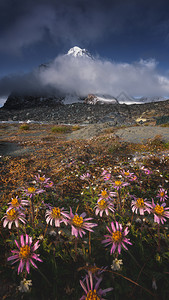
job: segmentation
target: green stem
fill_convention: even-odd
[[[32,219],[31,222],[32,220],[32,225],[34,229],[34,216],[35,218],[34,211],[34,206],[33,195],[30,200],[32,201],[30,201],[31,203]]]
[[[77,261],[77,237],[75,237],[75,258]]]
[[[160,251],[160,225],[159,223],[157,228],[158,238],[158,246],[157,251]]]
[[[46,277],[38,268],[37,270],[47,283],[51,288],[51,285],[47,278]]]

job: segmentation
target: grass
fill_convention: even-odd
[[[25,131],[29,130],[30,128],[31,127],[27,124],[24,124],[20,125],[19,129]]]
[[[168,277],[169,253],[169,223],[167,217],[165,223],[159,226],[154,221],[154,215],[146,212],[144,217],[132,212],[131,207],[132,196],[158,202],[157,196],[160,186],[167,190],[169,179],[169,159],[166,145],[159,136],[143,145],[123,143],[108,135],[98,137],[85,141],[69,141],[58,139],[45,139],[51,133],[51,126],[47,126],[43,136],[22,136],[9,132],[9,139],[15,139],[15,141],[26,141],[30,146],[33,141],[34,152],[24,156],[11,158],[3,157],[0,162],[2,187],[1,192],[1,205],[0,218],[4,216],[12,197],[18,196],[24,199],[31,200],[23,194],[23,189],[31,186],[40,187],[39,183],[35,181],[35,175],[44,176],[54,183],[53,188],[44,188],[45,192],[33,197],[33,203],[35,214],[34,221],[31,221],[32,209],[28,206],[25,211],[27,222],[26,226],[20,226],[18,231],[13,224],[12,230],[1,227],[0,243],[1,247],[1,270],[0,297],[9,300],[26,299],[34,300],[38,299],[51,300],[55,299],[72,300],[79,299],[84,293],[78,281],[84,278],[88,270],[96,270],[107,267],[102,274],[101,288],[113,287],[113,291],[107,294],[104,298],[113,300],[130,299],[144,300],[167,299],[169,286]],[[17,249],[14,241],[21,233],[25,234],[25,230],[33,239],[33,243],[39,240],[40,247],[36,251],[44,263],[37,262],[38,269],[31,267],[30,273],[26,278],[32,280],[32,287],[30,293],[20,293],[18,287],[26,272],[17,275],[17,263],[11,266],[7,259],[11,254],[11,250]],[[62,207],[69,212],[70,206],[74,212],[80,214],[86,211],[86,216],[92,218],[91,222],[99,224],[94,229],[94,233],[88,233],[82,238],[78,238],[77,244],[75,237],[71,235],[71,228],[62,224],[58,231],[55,226],[46,225],[45,215],[47,203],[55,207]],[[101,242],[108,233],[106,226],[110,227],[110,222],[116,219],[124,228],[128,227],[129,232],[127,236],[133,244],[128,246],[128,251],[123,249],[120,255],[116,252],[110,256],[110,246],[105,248]],[[104,213],[102,217],[95,215],[95,207],[102,191],[116,191],[111,184],[120,180],[130,184],[122,187],[114,203],[115,213],[108,216]],[[119,270],[112,270],[111,265],[115,258],[122,259],[123,264]],[[124,170],[135,175],[138,179],[132,182],[124,174]],[[111,180],[105,181],[102,175],[103,169],[111,174]],[[42,126],[34,126],[34,132],[42,131]],[[87,173],[91,175],[83,181],[80,176]],[[166,207],[169,207],[169,197],[166,201]],[[152,288],[152,284],[157,285],[157,290]],[[148,169],[151,173],[147,174],[144,169]],[[119,208],[119,201],[123,205]]]
[[[57,125],[59,126],[55,126],[51,128],[51,132],[54,133],[58,133],[62,134],[65,133],[70,132],[70,127],[68,126],[61,126]]]
[[[159,126],[164,127],[169,127],[169,123],[165,123],[167,124],[162,124]]]

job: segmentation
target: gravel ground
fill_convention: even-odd
[[[23,141],[39,141],[52,138],[53,143],[55,139],[64,140],[78,140],[82,139],[84,140],[91,139],[97,136],[105,134],[109,134],[111,136],[116,137],[123,141],[131,143],[144,143],[148,141],[148,139],[152,139],[159,135],[164,142],[169,142],[169,127],[151,126],[146,126],[142,125],[123,128],[110,127],[110,123],[103,123],[101,124],[89,124],[76,131],[59,136],[51,135],[49,130],[45,126],[46,130],[42,131],[40,126],[37,132],[32,131],[27,133],[17,133],[18,130],[17,127],[14,129],[8,125],[8,129],[5,135],[5,128],[1,135],[0,152],[0,156],[6,155],[15,156],[23,155],[28,154],[35,151],[34,145],[29,143],[29,146],[23,143]],[[24,144],[24,147],[20,145]]]
[[[115,129],[114,127],[114,133],[111,135],[119,138],[124,141],[132,143],[143,143],[147,141],[148,139],[152,139],[156,136],[161,136],[162,140],[165,142],[169,142],[169,127],[151,126],[147,126],[139,125],[141,126],[137,126],[125,128]],[[68,139],[89,139],[104,133],[105,129],[110,127],[106,123],[102,124],[89,125],[79,130],[72,133],[68,136]]]
[[[118,137],[124,141],[134,143],[145,143],[148,139],[152,139],[156,137],[154,136],[161,136],[162,140],[165,142],[169,142],[169,127],[150,126],[141,126],[137,127],[131,127],[122,129],[118,129],[115,133],[117,137]]]

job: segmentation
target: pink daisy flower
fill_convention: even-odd
[[[88,172],[84,174],[80,176],[80,179],[83,180],[88,180],[89,179],[91,175],[90,175]]]
[[[139,198],[135,198],[134,196],[134,201],[133,199],[131,203],[132,211],[137,214],[138,212],[140,215],[144,215],[144,211],[145,212],[147,211],[150,215],[151,211],[151,204],[147,201],[146,200],[148,199]]]
[[[16,240],[15,239],[15,243],[18,249],[19,250],[14,250],[10,251],[15,254],[14,255],[7,258],[9,259],[6,260],[10,261],[14,260],[13,264],[19,261],[20,261],[18,268],[18,274],[23,271],[24,265],[26,265],[26,270],[28,274],[30,271],[30,264],[37,268],[36,264],[32,261],[35,260],[42,262],[43,261],[39,258],[39,254],[35,254],[34,252],[39,248],[39,241],[37,241],[32,247],[32,237],[29,237],[26,233],[26,237],[25,242],[22,234],[20,237],[20,246]]]
[[[105,181],[106,181],[110,180],[111,176],[111,174],[105,171],[105,175],[103,171],[102,175],[103,177]],[[104,174],[104,175],[103,176],[103,174]]]
[[[11,198],[11,202],[8,203],[8,205],[10,205],[8,209],[7,210],[7,211],[13,208],[21,209],[24,207],[22,206],[26,206],[29,205],[29,201],[27,200],[22,199],[18,198],[18,196],[17,196],[13,198]]]
[[[127,171],[123,170],[121,174],[126,178],[131,179],[129,178],[133,177],[134,173],[131,173],[128,169]]]
[[[128,228],[127,226],[123,232],[122,229],[122,224],[119,224],[116,220],[115,226],[113,222],[111,222],[111,225],[112,231],[108,228],[110,227],[106,227],[109,232],[112,235],[105,235],[106,239],[101,242],[107,245],[104,246],[108,246],[112,244],[110,252],[110,254],[114,253],[117,247],[117,249],[119,254],[121,253],[121,249],[122,247],[127,250],[129,250],[128,249],[125,244],[126,243],[132,245],[132,244],[130,241],[130,239],[126,238],[126,235],[129,233]]]
[[[146,169],[143,165],[141,168],[141,170],[143,170],[146,175],[148,175],[152,174],[152,171],[147,168]]]
[[[26,223],[25,214],[20,211],[19,209],[15,208],[10,208],[12,209],[7,209],[5,216],[2,218],[3,222],[3,227],[6,227],[8,223],[8,228],[11,229],[13,223],[15,223],[15,226],[18,227],[19,227],[19,221],[20,221],[25,224]]]
[[[132,181],[132,182],[137,180],[137,176],[135,175],[133,176],[128,180],[131,181]]]
[[[112,192],[108,191],[106,189],[104,190],[99,194],[100,198],[99,197],[98,201],[102,199],[106,199],[107,200],[112,198],[113,197],[117,197],[117,193],[116,192]]]
[[[98,198],[97,205],[95,207],[95,214],[98,215],[99,213],[101,218],[103,214],[105,211],[106,215],[109,215],[109,210],[114,213],[115,210],[114,207],[113,203],[107,199],[100,198],[99,200]]]
[[[122,180],[116,180],[113,184],[112,182],[113,187],[117,190],[118,190],[122,187],[130,185],[129,184],[129,183],[121,181]]]
[[[65,218],[69,218],[69,214],[66,212],[62,210],[65,208],[61,208],[61,209],[58,207],[54,207],[49,210],[47,210],[45,215],[47,224],[50,224],[52,226],[53,222],[55,226],[56,227],[60,227],[60,225],[63,221],[66,226],[68,224],[68,220]]]
[[[102,278],[99,278],[96,282],[94,286],[92,274],[91,272],[88,272],[88,276],[87,274],[85,278],[86,283],[86,287],[83,280],[82,282],[80,279],[80,282],[81,286],[85,292],[86,295],[84,295],[79,299],[82,300],[104,300],[103,296],[105,296],[107,292],[114,290],[112,289],[114,288],[109,288],[102,290],[99,286],[102,280]]]
[[[54,184],[51,180],[50,182],[46,182],[48,183],[43,186],[47,188],[52,188]]]
[[[36,181],[42,185],[46,184],[50,179],[51,178],[46,178],[44,174],[42,177],[39,173],[37,177],[35,174],[35,177]]]
[[[161,205],[157,203],[158,204],[155,204],[153,198],[152,201],[152,206],[151,204],[152,209],[153,210],[151,210],[154,215],[154,222],[158,223],[159,224],[160,224],[160,221],[163,225],[165,221],[166,223],[166,218],[169,218],[169,207],[165,208],[166,204],[167,203],[162,203]]]
[[[160,188],[159,192],[158,190],[157,198],[161,198],[159,199],[161,203],[163,200],[163,202],[167,200],[167,198],[169,198],[167,194],[167,190],[163,189],[165,188]]]
[[[28,187],[26,190],[24,187],[25,195],[28,196],[30,198],[32,198],[33,195],[39,194],[45,192],[45,190],[41,189],[37,189],[34,187]]]
[[[75,236],[76,237],[78,237],[79,234],[81,238],[84,235],[82,234],[86,234],[85,230],[87,230],[91,232],[93,232],[93,227],[97,226],[97,224],[88,222],[89,221],[93,219],[91,218],[85,218],[86,214],[87,213],[83,213],[79,216],[76,212],[75,214],[72,213],[72,209],[70,207],[70,213],[69,217],[70,217],[69,223],[71,226],[72,227],[71,234]]]

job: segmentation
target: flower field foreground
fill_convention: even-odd
[[[82,142],[65,142],[61,141],[49,148],[49,144],[45,145],[35,153],[28,156],[10,159],[4,158],[1,162],[2,170],[1,177],[3,185],[1,204],[1,271],[0,298],[9,300],[24,299],[34,300],[38,299],[51,300],[60,299],[64,300],[71,299],[97,300],[106,299],[116,300],[127,299],[147,300],[156,299],[168,299],[169,282],[169,156],[166,149],[161,148],[157,151],[148,146],[133,146],[119,143],[105,136],[94,140]]]

